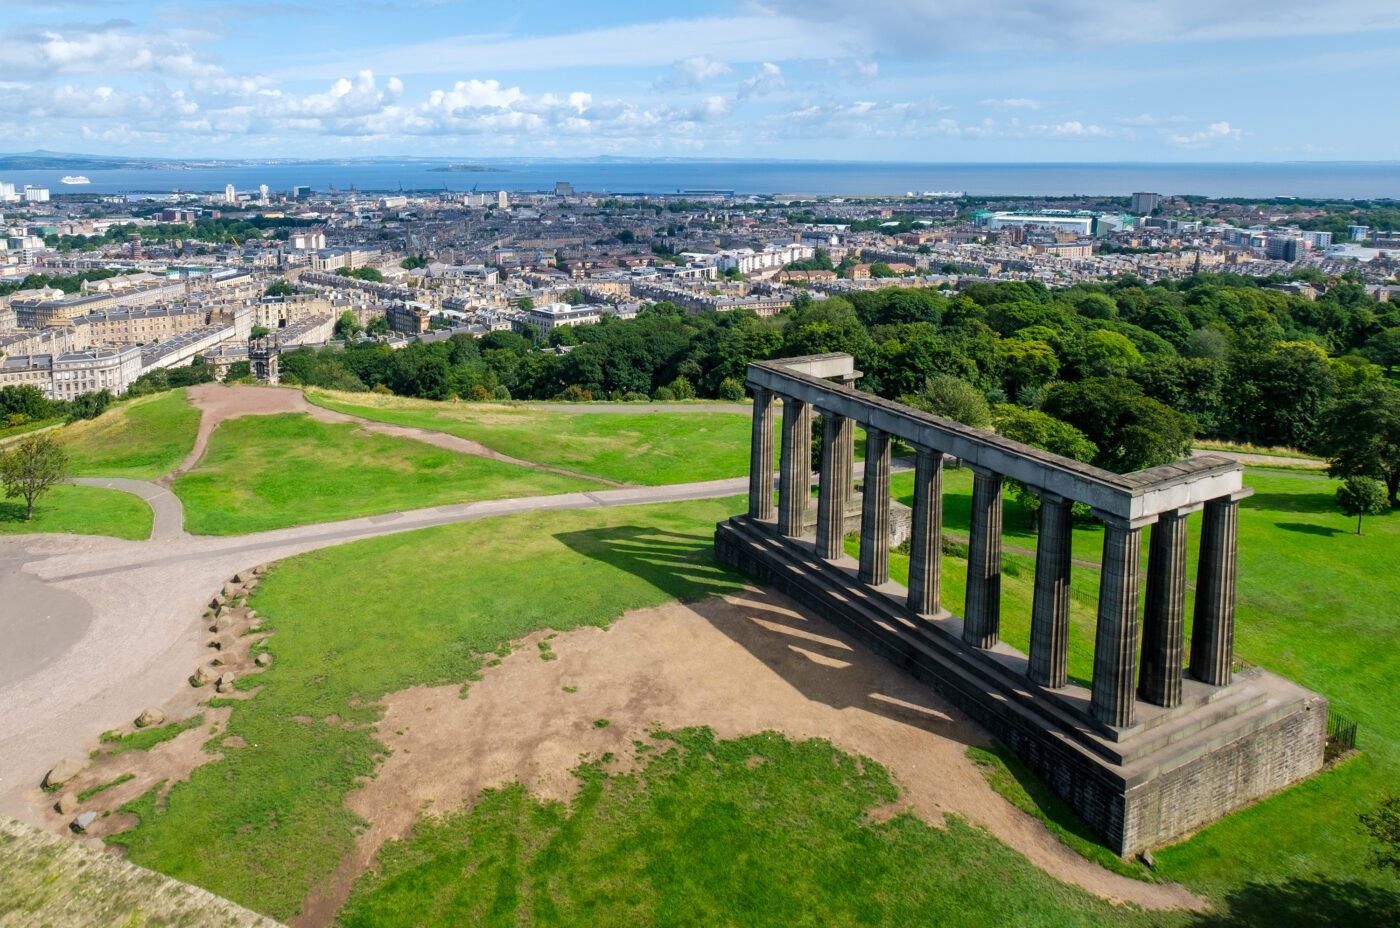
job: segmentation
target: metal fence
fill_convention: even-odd
[[[1325,757],[1329,760],[1356,749],[1358,727],[1358,723],[1343,716],[1333,711],[1329,708],[1327,723],[1327,739]]]

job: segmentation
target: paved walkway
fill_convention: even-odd
[[[13,642],[32,632],[34,616],[78,609],[92,614],[60,652],[46,654],[46,659],[0,680],[0,814],[27,818],[22,793],[34,790],[47,769],[64,755],[83,755],[96,733],[127,723],[148,705],[159,705],[178,692],[206,649],[200,616],[204,604],[230,575],[257,565],[335,544],[480,518],[544,510],[598,508],[734,496],[747,491],[747,477],[659,487],[633,487],[442,506],[240,536],[191,536],[170,529],[178,514],[178,500],[162,488],[132,480],[129,487],[112,485],[152,500],[160,525],[158,536],[143,542],[88,536],[58,535],[9,536],[0,540],[0,589],[7,594],[0,616],[0,641]]]
[[[168,488],[157,483],[123,478],[77,477],[69,481],[75,484],[105,488],[133,494],[145,500],[153,511],[154,517],[151,540],[165,540],[184,536],[182,501]]]

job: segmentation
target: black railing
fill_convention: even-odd
[[[1327,739],[1325,751],[1325,760],[1330,761],[1346,753],[1356,749],[1358,723],[1343,716],[1329,709],[1327,724]]]

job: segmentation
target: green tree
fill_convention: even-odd
[[[10,449],[0,454],[0,482],[4,488],[6,498],[24,498],[26,507],[25,521],[32,520],[34,502],[67,476],[69,464],[68,454],[51,433],[42,433],[23,437]]]
[[[1383,870],[1400,873],[1400,796],[1390,796],[1382,801],[1375,809],[1360,816],[1361,824],[1379,845],[1374,854],[1374,865]]]
[[[345,310],[340,316],[334,326],[334,336],[345,341],[352,341],[360,335],[361,328],[358,318],[352,310]]]
[[[270,332],[269,328],[258,325],[252,327],[249,336],[250,340],[256,340],[266,337]]]
[[[1362,519],[1365,515],[1379,515],[1389,508],[1386,489],[1382,483],[1372,477],[1354,476],[1346,479],[1336,491],[1336,500],[1344,515],[1357,517],[1356,535],[1361,535]]]
[[[991,410],[984,395],[971,384],[959,378],[949,375],[936,375],[926,379],[923,387],[912,397],[905,398],[906,403],[933,414],[976,428],[986,428],[991,422]]]
[[[1384,483],[1390,505],[1400,507],[1400,389],[1386,382],[1377,382],[1364,385],[1329,408],[1318,444],[1319,450],[1329,458],[1329,474],[1338,478],[1367,477],[1378,479]]]
[[[401,268],[408,270],[419,269],[426,267],[428,262],[425,256],[419,255],[415,255],[404,258],[400,263]]]
[[[1099,449],[1091,463],[1119,473],[1128,473],[1165,464],[1186,457],[1196,428],[1192,419],[1145,395],[1135,382],[1121,378],[1091,378],[1081,382],[1056,384],[1046,392],[1043,411],[1078,428]]]
[[[264,296],[285,297],[293,295],[295,291],[292,285],[286,280],[280,279],[268,285],[264,292]]]

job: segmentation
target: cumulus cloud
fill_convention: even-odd
[[[732,69],[726,62],[718,61],[702,55],[690,57],[676,63],[675,68],[692,83],[697,85],[717,77],[731,73]]]
[[[764,62],[757,67],[752,76],[742,81],[738,88],[738,98],[743,99],[767,94],[787,86],[781,69],[778,65],[771,62]]]
[[[1234,127],[1227,121],[1212,122],[1202,129],[1187,133],[1165,131],[1163,135],[1167,142],[1178,147],[1191,148],[1207,147],[1228,141],[1238,141],[1242,136],[1242,130]]]
[[[1054,137],[1085,138],[1110,138],[1116,134],[1111,130],[1094,124],[1086,124],[1076,119],[1053,124],[1037,124],[1030,127],[1032,133]]]
[[[161,32],[142,29],[125,20],[112,20],[98,24],[11,29],[0,37],[0,72],[11,78],[44,78],[61,75],[145,72],[184,79],[195,79],[219,73],[219,68],[199,54],[183,39]]]

